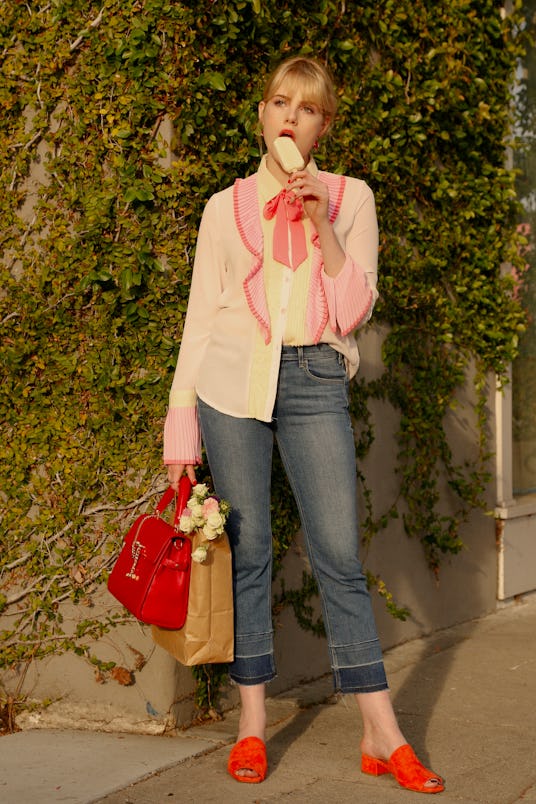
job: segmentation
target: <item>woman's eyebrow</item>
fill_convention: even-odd
[[[306,99],[307,98],[301,98],[299,102],[303,105],[309,105],[314,106],[320,108],[319,104],[315,101]],[[275,93],[273,98],[280,98],[284,100],[290,100],[290,96],[285,95],[281,93]]]

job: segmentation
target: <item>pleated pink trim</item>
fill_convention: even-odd
[[[336,333],[336,326],[332,326],[335,317],[330,314],[329,300],[326,294],[323,279],[323,262],[318,235],[315,233],[312,238],[314,250],[312,260],[311,277],[306,315],[306,322],[308,331],[314,343],[318,343],[329,319],[332,330]],[[329,219],[332,224],[338,215],[342,201],[346,182],[344,176],[328,173],[321,171],[318,175],[319,180],[323,181],[328,186],[329,196]]]
[[[196,464],[201,463],[201,436],[196,405],[189,407],[169,407],[164,426],[164,464]]]
[[[234,206],[234,217],[243,243],[248,250],[255,258],[250,272],[242,284],[250,310],[259,323],[266,344],[270,343],[271,337],[271,327],[262,271],[263,263],[263,235],[260,217],[257,190],[257,176],[254,174],[246,179],[236,179],[233,190]]]

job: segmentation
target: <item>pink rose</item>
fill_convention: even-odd
[[[209,515],[213,513],[217,513],[219,509],[219,505],[218,500],[213,497],[208,497],[203,503],[203,512],[207,519]]]

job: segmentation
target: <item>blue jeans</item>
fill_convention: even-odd
[[[222,414],[200,400],[198,404],[203,437],[216,493],[230,502],[233,509],[226,526],[233,552],[235,609],[235,660],[229,667],[231,678],[240,684],[251,685],[272,680],[275,675],[271,602],[272,539],[270,513],[270,483],[274,435],[298,506],[308,555],[319,589],[335,687],[342,692],[370,692],[388,688],[365,577],[358,556],[358,522],[356,492],[355,444],[348,408],[348,382],[342,356],[327,344],[315,346],[283,348],[276,401],[272,423]]]

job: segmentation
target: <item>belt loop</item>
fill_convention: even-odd
[[[303,346],[298,346],[297,349],[298,360],[298,364],[300,368],[303,368],[305,365],[304,351]]]

